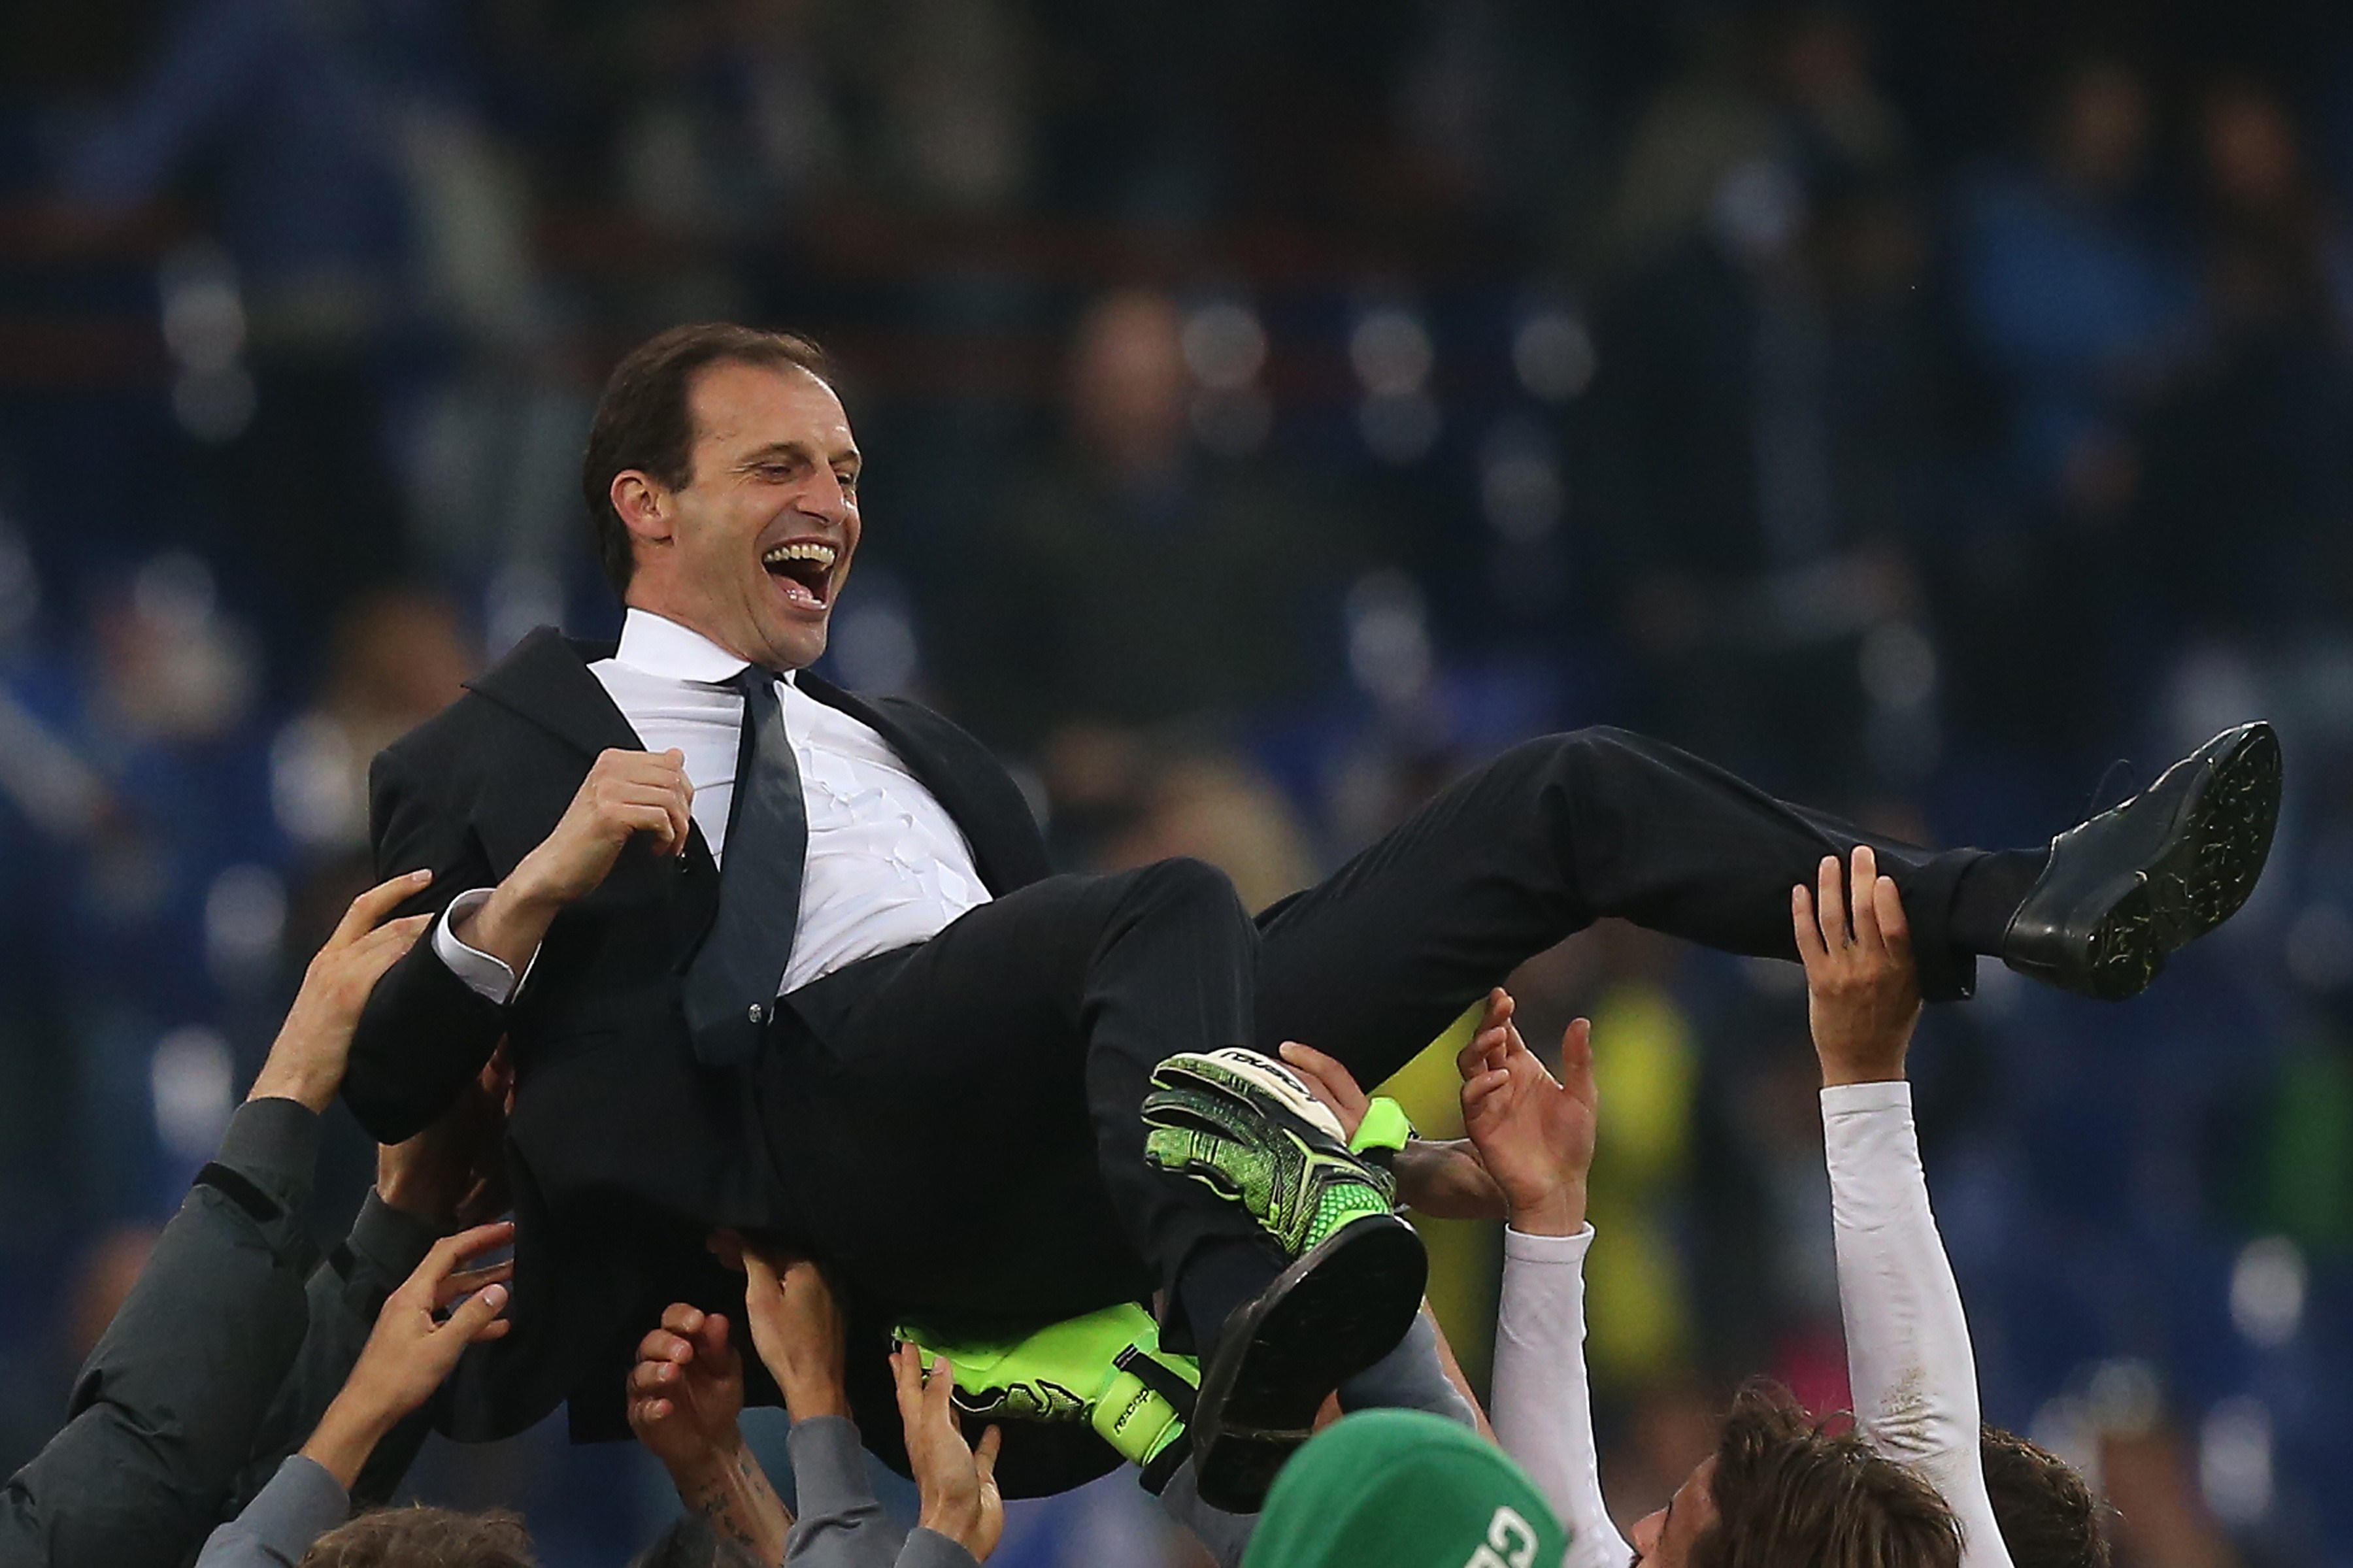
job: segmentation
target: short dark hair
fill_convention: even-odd
[[[1980,1432],[1983,1471],[1995,1519],[2015,1568],[2109,1568],[2113,1553],[2110,1528],[2111,1507],[2096,1496],[2079,1473],[2054,1454],[2021,1436],[1988,1424]]]
[[[723,362],[798,369],[830,385],[826,356],[815,342],[795,334],[720,321],[672,327],[637,347],[617,364],[599,398],[584,456],[581,484],[599,563],[617,594],[626,594],[635,569],[631,535],[609,500],[613,480],[625,470],[640,469],[675,490],[690,485],[694,437],[691,393],[701,373]]]
[[[504,1509],[469,1513],[435,1507],[412,1506],[369,1510],[318,1538],[302,1558],[301,1568],[536,1568],[536,1560],[522,1518]]]
[[[1810,1417],[1785,1388],[1754,1382],[1736,1396],[1719,1441],[1711,1490],[1718,1517],[1694,1538],[1690,1568],[1958,1568],[1960,1531],[1948,1505],[1924,1479],[1875,1451],[1852,1429],[1836,1430]]]
[[[675,1521],[655,1542],[630,1561],[628,1568],[764,1568],[759,1556],[749,1547],[719,1532],[706,1515],[689,1514]]]

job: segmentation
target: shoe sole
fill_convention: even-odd
[[[1225,1345],[1205,1373],[1192,1428],[1198,1491],[1205,1503],[1230,1513],[1255,1513],[1290,1455],[1309,1438],[1324,1400],[1339,1384],[1388,1354],[1403,1338],[1419,1307],[1427,1279],[1427,1256],[1417,1232],[1395,1216],[1371,1215],[1346,1226],[1291,1265],[1228,1330]]]
[[[2111,907],[2092,931],[2089,994],[2103,1000],[2125,1000],[2144,991],[2164,967],[2168,955],[2215,929],[2238,910],[2251,895],[2267,860],[2279,811],[2282,761],[2276,733],[2268,725],[2253,726],[2207,763],[2208,777],[2189,794],[2158,858],[2127,881],[2110,886]]]

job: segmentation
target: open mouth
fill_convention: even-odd
[[[805,541],[781,544],[771,549],[761,557],[764,568],[783,589],[787,601],[806,607],[822,609],[828,605],[834,569],[839,554],[835,546],[821,542]]]

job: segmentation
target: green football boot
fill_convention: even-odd
[[[897,1330],[899,1339],[916,1344],[928,1359],[945,1354],[954,1369],[955,1407],[976,1420],[1089,1424],[1108,1446],[1144,1470],[1146,1486],[1164,1481],[1188,1452],[1183,1440],[1201,1374],[1196,1360],[1160,1349],[1157,1325],[1143,1307],[1130,1302],[1050,1325],[1014,1343],[955,1345],[908,1326]]]
[[[1282,1063],[1254,1051],[1231,1047],[1207,1054],[1185,1053],[1163,1060],[1151,1075],[1155,1091],[1144,1100],[1147,1159],[1156,1167],[1197,1180],[1245,1207],[1289,1257],[1299,1258],[1355,1220],[1394,1212],[1395,1177],[1385,1166],[1353,1151],[1335,1116]]]

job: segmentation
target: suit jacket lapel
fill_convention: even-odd
[[[613,645],[574,641],[553,626],[541,626],[526,636],[502,661],[468,685],[472,690],[555,735],[591,761],[605,749],[644,750],[644,742],[588,667],[593,660],[612,657]],[[704,869],[716,871],[699,826],[690,829],[690,855]]]
[[[468,686],[472,689],[556,735],[591,759],[607,748],[639,750],[644,744],[588,667],[590,660],[611,657],[612,646],[575,643],[552,626],[541,626],[525,637],[504,659]]]

